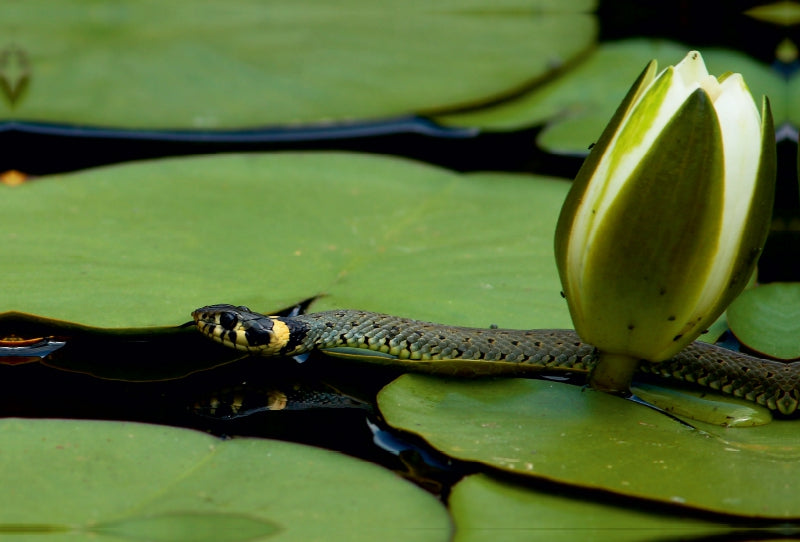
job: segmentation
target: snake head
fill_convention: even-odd
[[[198,329],[206,336],[226,346],[239,350],[266,355],[277,353],[286,344],[289,332],[286,325],[277,317],[266,316],[252,311],[248,307],[223,304],[217,304],[200,308],[192,312],[192,316]]]

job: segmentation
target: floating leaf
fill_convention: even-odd
[[[437,117],[438,121],[451,126],[475,126],[491,130],[511,130],[536,124],[549,123],[538,139],[539,145],[550,152],[569,154],[586,154],[589,145],[597,139],[631,85],[644,67],[652,59],[657,59],[660,68],[675,64],[683,58],[688,50],[687,46],[663,41],[636,39],[604,44],[563,76],[548,82],[515,100],[466,113]],[[710,73],[739,72],[743,74],[752,93],[756,97],[766,93],[770,98],[776,124],[787,118],[786,102],[787,86],[779,74],[739,53],[724,50],[702,49],[702,54]]]
[[[784,26],[791,26],[800,23],[800,6],[790,1],[778,1],[763,5],[753,7],[745,11],[745,14],[757,19],[774,24]]]
[[[579,55],[594,42],[596,31],[592,0],[505,0],[501,1],[451,0],[433,5],[426,2],[349,0],[339,2],[238,0],[232,3],[199,4],[191,1],[171,1],[167,10],[162,3],[130,0],[91,4],[35,0],[4,5],[0,22],[1,47],[26,60],[23,69],[0,71],[0,81],[7,81],[3,104],[9,105],[0,118],[30,121],[133,128],[212,129],[339,122],[394,117],[481,103],[502,97]],[[21,74],[25,75],[25,94],[21,94]]]
[[[728,395],[718,394],[702,388],[698,389],[680,386],[676,387],[667,387],[646,383],[634,383],[630,389],[637,397],[658,408],[680,417],[709,423],[715,425],[730,427],[746,427],[769,424],[773,419],[771,411],[765,407],[753,402]],[[669,385],[676,386],[673,381]]]
[[[16,311],[106,328],[122,328],[182,324],[194,308],[215,303],[244,304],[261,311],[276,310],[322,294],[311,310],[339,307],[362,308],[454,324],[529,328],[569,326],[570,320],[560,290],[551,247],[555,222],[569,183],[559,180],[519,175],[487,174],[463,175],[405,160],[352,154],[288,153],[268,155],[236,155],[152,161],[43,178],[15,187],[0,186],[0,212],[5,226],[0,234],[0,250],[8,263],[3,270],[3,296],[0,311]]]
[[[800,518],[800,503],[795,499],[792,481],[800,477],[800,444],[796,438],[799,421],[782,421],[759,427],[721,428],[693,421],[697,429],[641,405],[617,397],[564,384],[534,380],[509,379],[474,381],[456,381],[421,375],[404,375],[382,390],[378,399],[380,411],[391,426],[418,434],[441,452],[459,459],[479,462],[524,477],[542,478],[571,485],[607,490],[623,495],[742,516],[776,518]]]
[[[499,532],[505,533],[503,540],[545,540],[555,542],[580,539],[604,542],[651,541],[655,535],[664,540],[685,540],[715,535],[734,534],[735,528],[686,517],[682,514],[658,514],[644,509],[638,510],[629,503],[614,506],[605,499],[599,503],[573,494],[571,497],[540,491],[483,474],[477,474],[465,478],[453,487],[449,501],[457,532],[456,542],[490,542],[496,540]]]
[[[747,290],[740,295],[727,310],[727,317],[730,328],[740,342],[752,350],[773,358],[790,360],[800,358],[800,283],[771,283]]]
[[[115,537],[125,540],[142,540],[153,542],[241,542],[267,539],[281,531],[280,527],[269,522],[242,515],[210,513],[192,513],[176,512],[156,515],[142,515],[92,526],[85,529],[90,533]]]
[[[152,425],[114,422],[1,419],[0,437],[4,443],[0,472],[4,489],[0,496],[0,532],[4,535],[38,532],[63,533],[66,541],[78,533],[90,534],[97,540],[149,540],[164,542],[215,540],[237,542],[248,540],[374,540],[378,535],[396,539],[430,541],[449,540],[449,516],[436,498],[380,467],[332,452],[285,442],[254,439],[220,440],[198,432]]]

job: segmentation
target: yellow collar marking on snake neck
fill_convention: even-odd
[[[272,329],[273,335],[268,348],[274,353],[278,353],[289,342],[291,333],[289,328],[278,316],[270,316],[274,328]]]

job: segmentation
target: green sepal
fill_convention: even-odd
[[[617,194],[591,238],[591,252],[583,261],[581,299],[576,301],[587,321],[575,320],[576,329],[583,339],[606,351],[657,361],[670,357],[702,331],[694,314],[694,300],[699,298],[718,246],[723,208],[724,182],[724,161],[721,131],[712,100],[703,89],[696,89],[668,123]],[[676,266],[674,262],[687,262],[688,266]]]
[[[568,290],[568,282],[566,277],[567,257],[567,249],[573,225],[573,220],[588,185],[599,163],[619,129],[623,121],[646,88],[655,78],[657,67],[657,61],[653,60],[646,66],[632,86],[582,165],[574,181],[561,210],[557,224],[555,238],[555,258],[563,287]],[[569,298],[571,292],[564,292]]]

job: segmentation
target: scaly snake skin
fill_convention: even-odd
[[[475,360],[474,364],[464,363],[453,365],[455,371],[467,367],[473,374],[501,374],[520,375],[548,370],[571,372],[589,372],[597,360],[596,348],[582,342],[573,330],[516,330],[455,327],[358,310],[337,310],[289,317],[267,316],[233,305],[213,305],[198,309],[191,313],[199,330],[216,341],[236,349],[263,356],[295,356],[314,350],[344,347],[382,353],[406,364],[415,362],[436,373],[436,366],[448,360]],[[786,363],[762,359],[696,341],[670,359],[659,363],[641,362],[639,371],[693,383],[755,402],[786,415],[794,413],[800,403],[800,362]]]

